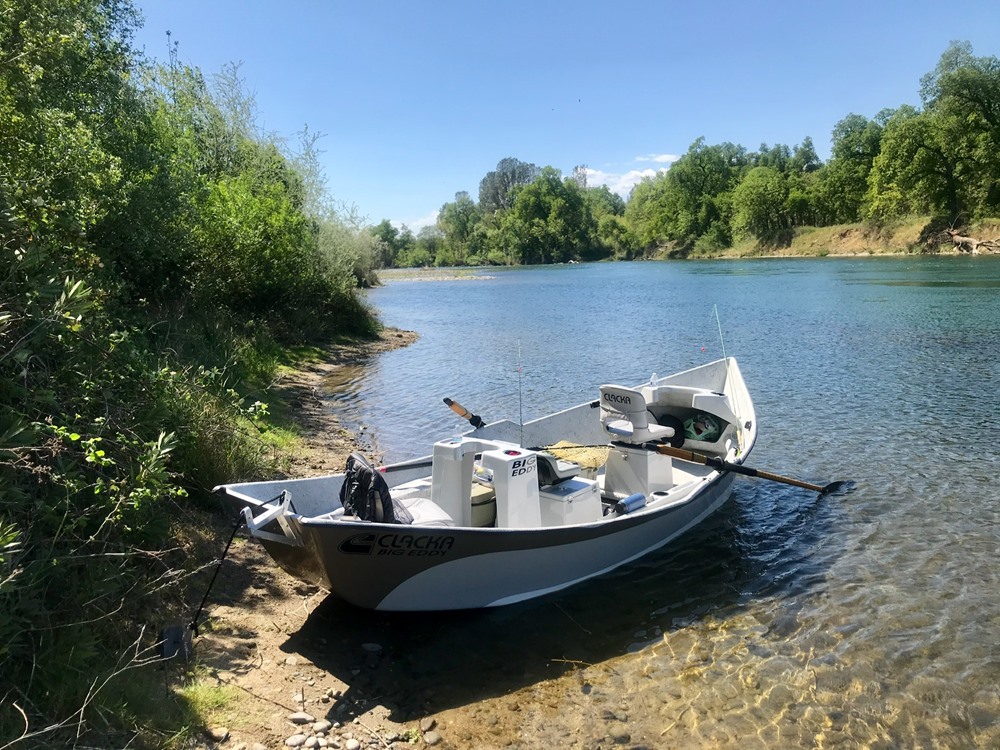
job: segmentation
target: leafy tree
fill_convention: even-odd
[[[967,124],[971,129],[990,134],[994,141],[1000,141],[1000,60],[995,57],[975,57],[970,43],[953,41],[942,55],[936,68],[921,79],[921,97],[926,108],[931,109],[942,107],[951,109],[967,117]]]
[[[441,230],[435,225],[422,227],[416,236],[416,245],[419,250],[426,253],[433,260],[433,264],[439,266],[455,265],[455,258],[446,246],[444,236]]]
[[[916,110],[907,106],[899,109],[886,125],[880,153],[869,176],[868,217],[878,222],[913,211],[946,211],[952,219],[957,218],[967,204],[967,194],[963,176],[967,171],[967,151],[963,146],[962,134],[954,119]]]
[[[40,0],[36,2],[6,2],[0,10],[0,145],[3,156],[3,181],[11,212],[29,233],[58,238],[51,248],[61,255],[68,252],[85,265],[93,259],[80,244],[86,232],[117,204],[121,162],[110,145],[130,135],[119,128],[135,98],[126,85],[131,62],[130,37],[136,14],[127,2]]]
[[[759,166],[751,169],[733,192],[733,233],[737,236],[753,237],[762,243],[783,244],[789,241],[790,222],[786,209],[788,194],[787,181],[775,167]]]
[[[354,310],[354,288],[359,287],[366,288],[378,284],[376,269],[382,267],[381,259],[384,247],[381,241],[371,234],[360,217],[352,212],[339,212],[330,206],[325,215],[311,217],[311,221],[316,249],[314,262],[331,297],[328,307],[338,311]],[[349,329],[354,329],[348,318],[342,322]]]
[[[57,728],[61,720],[94,709],[111,718],[123,712],[100,707],[104,698],[92,692],[139,641],[144,608],[163,609],[167,596],[182,601],[185,560],[174,553],[169,524],[189,492],[202,495],[217,482],[274,472],[273,452],[264,445],[259,397],[276,372],[275,338],[298,342],[324,332],[373,333],[378,322],[357,297],[351,270],[374,240],[351,222],[334,218],[278,142],[254,131],[251,99],[232,89],[221,99],[196,70],[182,66],[142,69],[128,46],[136,15],[128,0],[40,0],[0,4],[0,663],[19,711],[0,701],[0,744],[8,745],[25,726]],[[20,744],[37,745],[33,732]]]
[[[408,236],[408,241],[397,257],[397,265],[401,267],[425,267],[435,265],[438,251],[441,249],[443,242],[440,231],[433,227],[424,227],[415,238],[408,229],[404,228],[404,234]]]
[[[761,144],[759,151],[754,154],[750,154],[748,158],[751,165],[756,166],[770,167],[782,173],[788,172],[792,156],[791,148],[784,144],[776,144],[770,147],[765,144]]]
[[[456,194],[454,202],[444,204],[439,213],[437,223],[439,228],[443,234],[443,242],[449,254],[454,260],[454,264],[463,264],[467,262],[472,248],[471,242],[475,228],[482,217],[478,207],[472,200],[467,192],[462,191]]]
[[[634,235],[628,222],[621,216],[609,213],[601,216],[598,220],[597,236],[602,247],[609,249],[616,259],[634,259],[641,249],[641,245]],[[584,256],[585,259],[593,259],[592,257]]]
[[[272,314],[282,307],[286,296],[296,294],[301,263],[307,262],[308,224],[304,216],[296,212],[287,197],[277,186],[257,186],[249,176],[223,179],[213,184],[201,214],[201,221],[195,232],[200,249],[195,267],[195,286],[200,294],[243,315]]]
[[[625,216],[638,242],[645,248],[665,240],[672,232],[672,222],[679,212],[679,193],[668,180],[665,174],[661,173],[653,177],[646,177],[634,186],[626,206]]]
[[[481,211],[485,214],[510,209],[513,205],[515,191],[517,187],[529,184],[540,175],[541,171],[535,164],[522,162],[512,157],[507,157],[498,162],[496,170],[490,172],[480,181],[479,196],[479,203]]]
[[[572,179],[562,180],[558,171],[551,167],[545,167],[542,172],[532,183],[517,190],[513,207],[503,219],[516,238],[521,262],[528,264],[558,263],[578,258],[580,253],[590,251],[590,238],[597,232],[593,220],[588,211],[580,189]]]
[[[700,137],[679,160],[664,174],[643,182],[635,187],[630,202],[637,205],[628,207],[626,213],[640,242],[646,245],[672,243],[681,247],[691,247],[699,236],[710,232],[720,237],[728,236],[730,220],[730,195],[750,160],[744,148],[730,143],[708,146]]]
[[[818,156],[811,138],[807,136],[803,140],[801,144],[795,146],[790,160],[788,166],[789,173],[801,174],[815,172],[821,168],[822,162]]]
[[[799,174],[815,171],[821,166],[821,162],[816,152],[811,138],[807,136],[802,143],[792,148],[784,144],[776,144],[772,146],[762,144],[758,152],[747,155],[746,162],[748,166],[765,166],[773,168],[784,174]]]
[[[598,219],[606,215],[619,216],[624,216],[625,210],[625,201],[616,193],[612,192],[606,184],[591,188],[583,188],[583,196],[594,218]]]
[[[402,232],[393,225],[388,219],[384,220],[370,230],[377,243],[377,268],[389,268],[396,265],[398,256],[412,246],[414,239],[412,232],[405,228]]]
[[[817,221],[817,211],[816,207],[817,199],[815,192],[816,182],[788,179],[788,194],[785,204],[785,211],[792,227],[815,225]]]
[[[506,265],[515,265],[518,261],[518,255],[515,251],[516,238],[512,235],[504,222],[504,214],[485,214],[476,225],[470,238],[470,248],[476,263],[501,266]]]
[[[935,69],[921,79],[921,94],[926,110],[949,124],[941,126],[962,142],[962,178],[966,192],[966,203],[961,208],[972,213],[987,214],[1000,208],[1000,128],[1000,61],[995,57],[974,57],[971,45],[966,42],[952,42]]]
[[[624,217],[625,209],[625,202],[619,194],[612,192],[605,184],[597,187],[581,189],[587,212],[593,220],[592,228],[597,229],[587,241],[589,249],[581,252],[581,259],[593,260],[611,255],[622,258],[631,257],[641,248]],[[579,181],[574,180],[578,186]]]
[[[785,208],[791,227],[817,224],[820,216],[820,198],[818,189],[820,184],[823,164],[816,153],[811,138],[807,137],[801,143],[793,148],[785,176],[787,181],[788,191]]]
[[[816,191],[816,207],[821,222],[831,224],[861,221],[869,175],[875,159],[880,152],[884,126],[891,115],[890,110],[885,110],[872,120],[856,114],[851,114],[838,122],[833,129],[831,161],[822,169]]]

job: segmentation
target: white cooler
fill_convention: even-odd
[[[595,522],[603,519],[603,514],[599,487],[596,481],[576,477],[553,485],[548,485],[540,488],[539,493],[542,526],[546,527]]]

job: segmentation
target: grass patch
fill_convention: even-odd
[[[179,697],[183,700],[191,714],[201,718],[204,723],[227,723],[229,717],[226,712],[234,708],[240,697],[240,691],[233,686],[211,682],[208,675],[198,677],[191,683],[177,691]]]

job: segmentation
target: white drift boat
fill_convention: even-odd
[[[601,385],[598,399],[522,424],[498,421],[435,444],[429,457],[381,467],[373,472],[365,466],[349,466],[346,473],[312,478],[222,485],[215,489],[241,506],[250,531],[283,569],[360,607],[383,610],[444,610],[499,606],[547,594],[611,570],[663,546],[704,520],[726,501],[735,475],[754,445],[758,429],[752,403],[736,361],[729,357],[633,388]],[[579,456],[588,451],[601,455],[600,465],[589,465]]]

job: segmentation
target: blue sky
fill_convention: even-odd
[[[405,0],[134,0],[145,20],[134,41],[149,56],[165,61],[169,29],[182,61],[210,75],[236,62],[258,104],[260,127],[291,139],[306,126],[321,135],[322,161],[331,195],[374,223],[388,219],[416,230],[433,221],[437,209],[465,190],[477,201],[479,181],[506,156],[558,169],[566,176],[580,163],[590,167],[589,184],[606,184],[623,195],[640,176],[664,168],[702,135],[709,144],[729,141],[755,150],[762,142],[794,145],[811,136],[821,158],[828,158],[832,127],[849,113],[873,117],[880,109],[919,102],[919,77],[933,69],[951,39],[970,41],[977,56],[1000,56],[1000,8],[994,0],[877,0],[724,2],[719,0],[594,2]]]

